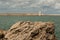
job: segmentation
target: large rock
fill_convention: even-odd
[[[33,22],[25,21],[27,22],[20,21],[22,22],[18,22],[16,23],[8,30],[6,36],[5,34],[5,39],[8,40],[57,40],[55,38],[54,27],[55,27],[53,23],[51,22]]]
[[[0,29],[0,40],[2,40],[4,37],[6,33],[6,31]]]

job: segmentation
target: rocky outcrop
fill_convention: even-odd
[[[7,37],[7,40],[55,40],[54,29],[54,24],[49,22],[28,22],[30,21],[25,22],[21,21],[23,22],[18,22],[15,24],[10,28],[5,36],[6,39]]]
[[[7,32],[6,35],[5,35],[3,40],[56,40],[54,30],[54,26],[55,28],[54,23],[50,22],[32,22],[28,21],[24,22],[25,21],[21,21],[19,22],[18,22],[13,25],[12,26]]]
[[[0,40],[4,39],[4,37],[6,33],[6,31],[2,30],[0,30]]]

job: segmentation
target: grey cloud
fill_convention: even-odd
[[[42,11],[44,13],[48,13],[52,11],[50,10],[54,11],[52,13],[60,11],[60,10],[56,10],[59,9],[60,9],[60,5],[57,4],[58,2],[60,4],[60,0],[0,0],[0,11],[4,11],[2,10],[8,11],[12,11],[10,10],[15,11],[19,12],[17,10],[26,12],[25,11],[32,11],[33,9],[33,13],[35,10],[35,12]],[[30,9],[31,10],[29,10],[29,9]],[[43,9],[44,9],[44,10],[43,11]]]

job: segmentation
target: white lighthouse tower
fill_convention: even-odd
[[[42,16],[42,12],[40,10],[39,12],[39,16]]]

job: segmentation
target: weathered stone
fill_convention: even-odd
[[[7,32],[7,33],[4,38],[7,40],[56,40],[54,30],[54,23],[50,22],[35,22],[25,21],[27,22],[20,21],[22,22],[18,22],[13,25]]]
[[[0,30],[0,40],[4,40],[3,39],[6,33],[6,31],[2,30]]]

